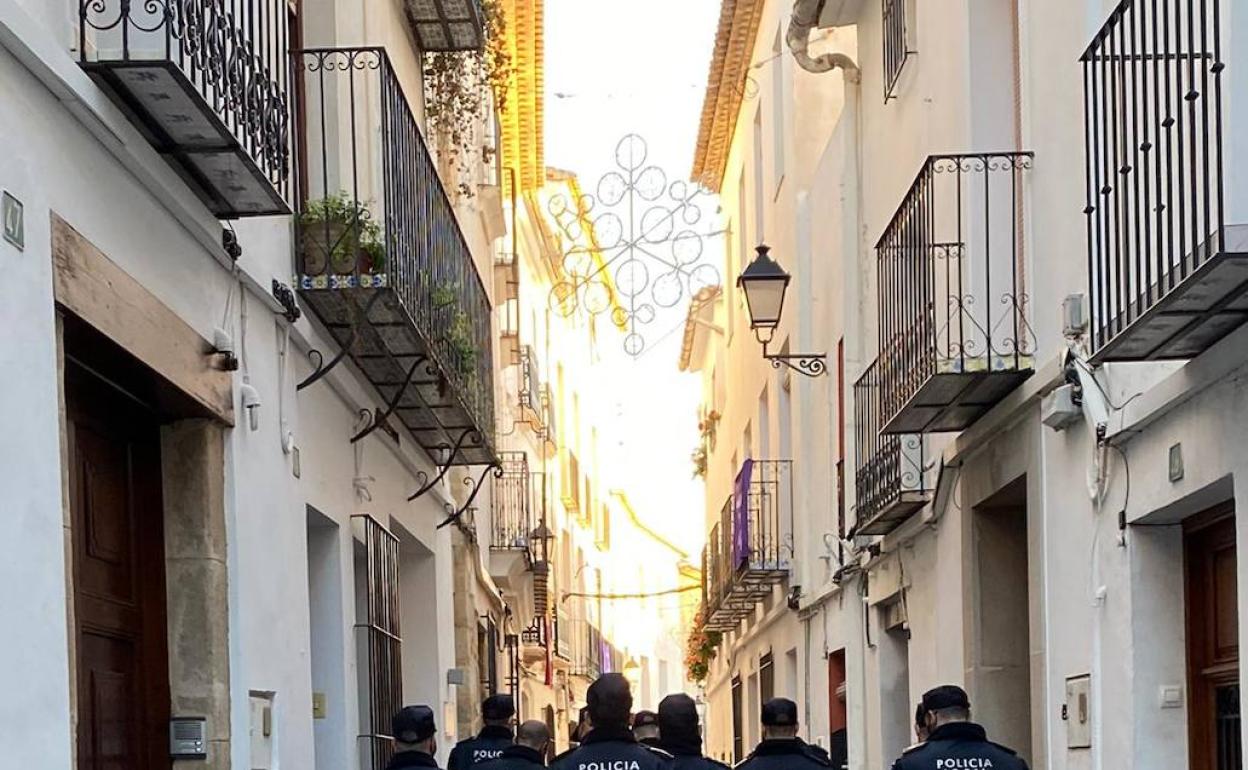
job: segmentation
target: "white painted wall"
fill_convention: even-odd
[[[217,325],[229,329],[245,359],[235,383],[247,378],[261,397],[259,431],[250,431],[240,406],[240,426],[227,433],[226,475],[233,764],[247,766],[250,690],[274,691],[276,761],[283,767],[356,767],[357,748],[351,514],[369,512],[403,539],[405,699],[442,705],[452,698],[445,672],[454,665],[449,534],[436,531],[451,484],[411,503],[405,499],[418,485],[414,472],[431,468],[408,435],[399,447],[379,432],[354,447],[348,442],[360,408],[379,402],[348,365],[299,394],[294,385],[310,373],[307,346],[333,352],[306,317],[288,331],[265,294],[272,279],[291,282],[291,218],[277,217],[235,223],[244,252],[234,278],[213,249],[221,228],[77,65],[66,46],[72,20],[57,2],[0,3],[0,145],[0,186],[24,202],[26,222],[26,250],[0,244],[5,280],[0,288],[0,315],[10,333],[0,338],[0,360],[13,375],[3,391],[5,441],[0,446],[0,483],[11,490],[5,510],[13,527],[0,550],[0,604],[15,621],[0,646],[7,661],[5,687],[23,697],[5,699],[0,767],[70,767],[73,738],[69,697],[66,563],[57,403],[56,338],[53,323],[49,223],[51,212],[59,214],[208,340]],[[312,689],[327,693],[330,718],[313,726]],[[286,431],[292,432],[302,460],[299,479],[281,445]],[[321,524],[309,552],[308,506],[315,508]],[[482,243],[478,217],[466,223],[472,241]],[[309,580],[318,587],[316,611],[309,611]],[[365,477],[370,501],[358,496],[354,482]],[[408,50],[406,72],[418,74]],[[313,649],[324,667],[312,668]]]

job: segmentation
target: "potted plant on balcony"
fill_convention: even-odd
[[[716,657],[716,650],[722,639],[722,633],[717,631],[705,631],[704,610],[699,610],[694,619],[686,644],[686,652],[684,661],[688,678],[696,683],[701,684],[708,678],[710,662]]]
[[[446,339],[451,358],[449,364],[460,377],[470,382],[476,378],[479,353],[469,315],[458,302],[459,292],[458,283],[447,282],[435,285],[430,291],[430,299],[433,309],[440,314],[447,314]]]
[[[707,472],[708,458],[708,454],[704,444],[700,444],[691,454],[691,459],[694,465],[693,478],[705,478]]]
[[[300,252],[301,270],[305,275],[316,276],[329,271],[335,274],[376,274],[384,271],[386,265],[384,240],[381,228],[366,205],[343,192],[309,202],[300,216]]]

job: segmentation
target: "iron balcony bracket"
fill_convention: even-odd
[[[326,364],[322,353],[314,348],[308,351],[308,356],[315,361],[315,369],[312,374],[296,385],[296,392],[300,391],[320,380],[342,362],[355,342],[357,335],[357,327],[352,325],[347,339],[342,345],[338,353]],[[380,292],[375,292],[364,308],[363,316],[366,320],[373,305],[380,296]]]
[[[442,480],[452,467],[453,461],[462,448],[469,437],[474,435],[480,438],[480,434],[473,428],[467,428],[461,434],[453,447],[442,444],[441,448],[449,452],[443,464],[438,467],[438,473],[431,480],[424,471],[418,471],[417,476],[421,483],[420,489],[407,498],[409,502],[421,497],[432,489]]]
[[[384,425],[386,420],[391,416],[413,378],[418,367],[426,361],[427,357],[423,355],[417,355],[404,380],[396,390],[393,396],[387,404],[384,411],[380,410],[370,413],[371,419],[369,425],[358,432],[350,439],[350,443],[355,443],[371,434],[375,430]]]
[[[456,510],[449,502],[444,506],[448,513],[448,517],[436,526],[438,530],[458,521],[463,514],[469,509],[484,486],[485,476],[492,471],[495,478],[501,478],[503,474],[503,467],[496,461],[485,466],[480,476],[476,480],[469,476],[463,479],[463,483],[471,489],[468,499]]]
[[[768,342],[763,342],[763,358],[770,362],[773,368],[778,369],[783,365],[794,371],[809,377],[818,377],[826,374],[827,370],[826,361],[827,353],[802,353],[770,354],[768,350]]]

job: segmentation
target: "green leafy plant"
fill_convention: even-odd
[[[691,454],[691,459],[694,465],[693,477],[696,478],[700,477],[705,478],[707,472],[708,458],[708,454],[705,445],[699,445]]]
[[[382,229],[365,203],[354,199],[345,192],[309,202],[300,217],[301,241],[305,273],[318,274],[328,266],[336,273],[377,273],[385,270],[386,254]]]
[[[485,144],[478,146],[477,132],[491,110],[502,111],[512,71],[511,57],[506,44],[506,19],[500,0],[480,0],[484,46],[476,51],[438,52],[426,54],[424,61],[424,78],[426,89],[426,112],[429,129],[439,140],[439,147],[446,147],[456,170],[461,177],[469,177],[480,156],[480,162],[489,162],[493,148]],[[462,195],[471,195],[472,187],[462,181],[452,186]]]
[[[705,631],[704,611],[700,610],[694,617],[693,626],[686,640],[686,651],[684,660],[687,675],[690,680],[700,684],[706,681],[709,674],[711,661],[716,657],[718,645],[722,642],[722,633],[715,631]]]

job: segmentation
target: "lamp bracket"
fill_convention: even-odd
[[[769,354],[768,349],[769,340],[763,342],[763,357],[776,369],[785,366],[792,370],[809,377],[818,377],[827,374],[826,353],[801,353]]]

